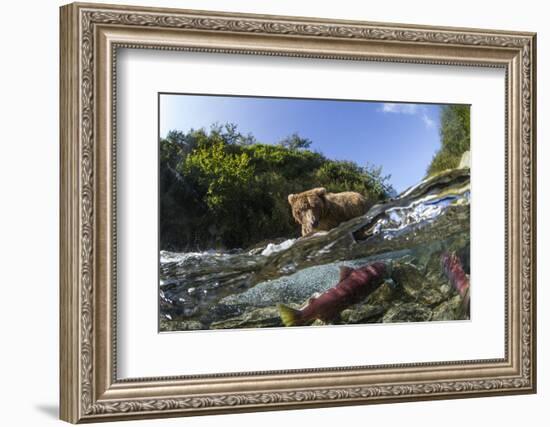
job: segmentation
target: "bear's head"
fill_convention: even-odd
[[[287,197],[292,210],[292,215],[297,222],[302,225],[302,235],[310,234],[319,224],[325,205],[325,200],[326,188],[320,187],[297,194],[291,194]]]

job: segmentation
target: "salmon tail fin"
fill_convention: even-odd
[[[290,307],[283,304],[277,304],[278,311],[282,321],[285,326],[295,326],[299,324],[299,320],[301,311]]]

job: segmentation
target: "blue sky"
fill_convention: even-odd
[[[391,174],[390,182],[399,193],[425,176],[427,166],[440,145],[439,128],[440,104],[391,103],[359,101],[315,100],[300,99],[160,94],[160,136],[164,138],[169,130],[177,129],[186,132],[191,129],[208,128],[214,123],[235,123],[242,134],[252,133],[260,142],[274,144],[294,132],[313,141],[311,148],[332,159],[355,161],[359,165],[371,164],[382,165],[384,175]]]

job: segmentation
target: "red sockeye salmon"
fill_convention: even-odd
[[[388,272],[386,264],[382,262],[375,262],[369,265],[355,269],[348,267],[340,267],[340,278],[338,283],[333,287],[316,297],[310,298],[306,306],[301,309],[294,309],[282,304],[277,305],[280,316],[285,326],[293,326],[306,325],[317,319],[327,322],[336,318],[342,310],[361,301],[369,295],[383,283]]]
[[[470,304],[469,295],[470,281],[469,276],[465,273],[459,257],[454,253],[444,253],[441,257],[441,262],[442,268],[455,290],[460,294],[463,299],[463,308],[469,311],[469,302]]]

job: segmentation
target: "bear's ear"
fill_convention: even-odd
[[[295,195],[293,194],[289,194],[288,196],[288,200],[289,204],[291,204],[292,205],[294,201],[295,197]]]
[[[327,191],[326,188],[322,187],[318,188],[316,188],[315,191],[316,194],[321,197],[325,195]]]

